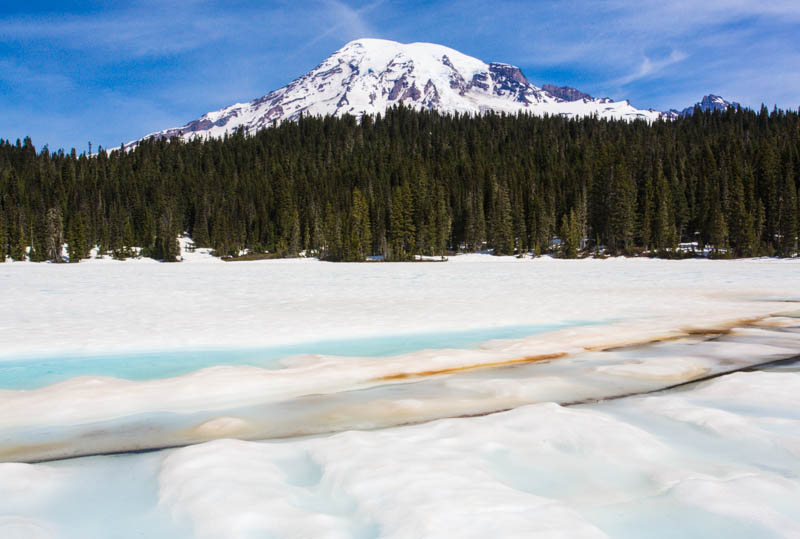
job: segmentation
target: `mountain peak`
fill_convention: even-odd
[[[695,107],[700,107],[701,110],[705,112],[712,111],[724,111],[730,108],[741,108],[741,104],[734,102],[729,102],[720,96],[712,94],[709,94],[702,97],[701,101],[690,107],[683,109],[682,114],[685,115],[692,115]]]

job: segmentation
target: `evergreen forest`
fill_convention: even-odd
[[[38,150],[30,139],[0,142],[0,260],[61,261],[64,244],[71,263],[87,257],[93,247],[112,257],[148,256],[169,262],[179,258],[178,235],[189,234],[197,247],[211,247],[217,256],[237,256],[244,252],[286,256],[309,255],[335,261],[359,261],[376,255],[397,261],[488,249],[499,255],[554,253],[567,258],[600,253],[673,257],[693,255],[677,246],[690,243],[716,257],[795,256],[798,250],[800,158],[800,116],[797,112],[765,109],[700,112],[671,121],[656,122],[499,115],[450,116],[398,106],[377,117],[306,117],[248,135],[238,132],[221,139],[183,141],[148,139],[131,149],[101,150],[94,155]]]

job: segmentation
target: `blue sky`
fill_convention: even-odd
[[[88,141],[110,148],[154,131],[183,124],[211,110],[259,97],[303,74],[348,41],[361,37],[376,37],[404,42],[425,41],[443,44],[486,61],[501,61],[519,65],[534,84],[552,83],[570,85],[597,96],[628,99],[639,108],[684,108],[711,92],[750,106],[799,107],[800,95],[800,1],[677,0],[525,2],[509,0],[423,1],[340,0],[259,2],[243,0],[131,0],[124,2],[82,1],[34,2],[34,6],[4,0],[0,9],[0,138],[13,139],[31,136],[38,147],[86,149]]]

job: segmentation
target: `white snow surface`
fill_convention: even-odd
[[[543,403],[479,418],[447,419],[415,426],[270,442],[220,440],[175,450],[139,455],[88,458],[45,464],[0,464],[0,537],[88,537],[308,538],[536,537],[540,538],[793,537],[800,536],[800,471],[797,466],[800,421],[800,372],[731,374],[682,391],[574,407]]]
[[[181,127],[168,129],[143,137],[178,136],[188,139],[195,137],[220,137],[241,127],[250,132],[288,120],[296,120],[300,115],[337,116],[348,114],[358,117],[378,114],[399,103],[418,110],[431,109],[444,113],[481,114],[490,111],[513,114],[523,112],[538,115],[563,115],[569,117],[593,115],[603,118],[654,120],[665,116],[658,111],[636,109],[627,101],[616,102],[607,98],[586,98],[576,101],[565,101],[530,83],[517,67],[500,63],[487,63],[444,46],[430,43],[414,43],[406,44],[380,39],[358,39],[347,44],[309,72],[286,86],[248,103],[239,103],[204,115],[200,118]]]

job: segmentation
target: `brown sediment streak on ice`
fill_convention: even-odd
[[[391,374],[371,379],[370,382],[383,381],[388,381],[415,378],[421,378],[439,375],[450,374],[481,369],[486,369],[551,360],[564,357],[568,354],[566,352],[554,353],[527,356],[520,358],[502,361],[483,363],[440,369],[412,372]]]
[[[610,343],[587,346],[583,347],[587,351],[597,351],[606,352],[623,350],[629,348],[648,346],[677,340],[689,337],[706,338],[712,339],[731,334],[734,329],[744,327],[757,326],[764,324],[766,320],[782,315],[766,315],[758,317],[733,320],[720,325],[705,327],[687,327],[655,337],[649,336],[643,339],[632,339]]]
[[[72,445],[68,442],[53,442],[51,443],[14,445],[6,447],[0,449],[0,462],[31,462],[31,455],[42,455],[41,460],[57,458],[63,458],[64,455],[69,455]]]
[[[645,339],[632,339],[616,342],[609,344],[592,345],[583,347],[584,350],[592,352],[596,351],[603,352],[608,352],[622,350],[630,348],[645,346],[676,340],[690,336],[684,332],[656,337],[649,337]]]
[[[763,316],[740,319],[731,321],[711,327],[692,327],[681,330],[689,335],[706,336],[717,336],[729,334],[734,328],[741,327],[745,327],[759,324],[772,317],[772,314]]]

